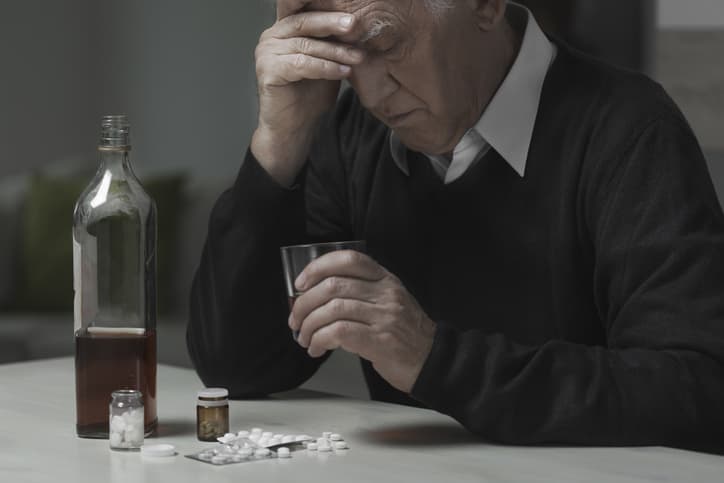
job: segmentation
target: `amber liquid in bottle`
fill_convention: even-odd
[[[145,412],[144,424],[146,437],[153,434],[157,426],[156,403],[156,335],[154,329],[149,331],[129,329],[94,331],[92,327],[78,331],[75,336],[76,350],[76,384],[77,434],[82,437],[95,438],[107,438],[109,434],[109,419],[108,408],[111,392],[120,389],[135,389],[142,393]]]

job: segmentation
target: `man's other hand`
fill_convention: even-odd
[[[296,281],[297,289],[303,293],[296,300],[288,322],[292,330],[300,330],[298,341],[312,357],[319,357],[329,350],[341,348],[370,361],[377,372],[394,387],[406,393],[410,392],[432,347],[435,326],[397,277],[387,271],[368,256],[354,251],[337,251],[325,255],[310,263]]]

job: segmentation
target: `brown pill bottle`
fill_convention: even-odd
[[[198,440],[208,442],[216,442],[217,438],[229,432],[229,415],[228,390],[224,388],[208,388],[198,392],[197,397],[197,436]]]

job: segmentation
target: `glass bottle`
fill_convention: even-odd
[[[144,407],[141,392],[134,390],[119,390],[113,392],[111,402],[109,406],[109,440],[110,448],[116,450],[136,450],[140,449],[144,441]]]
[[[100,145],[100,166],[94,178],[81,195],[75,207],[73,231],[74,277],[75,304],[74,317],[76,388],[76,430],[79,437],[109,438],[108,406],[112,392],[123,388],[142,392],[145,409],[144,433],[150,436],[157,426],[156,402],[156,209],[154,201],[144,190],[132,169],[129,158],[130,147],[129,124],[126,116],[106,116],[102,120]]]

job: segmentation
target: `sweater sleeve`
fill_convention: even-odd
[[[342,185],[343,170],[337,153],[336,130],[323,121],[312,155],[294,188],[286,189],[269,176],[249,151],[246,156],[234,185],[220,197],[211,213],[207,238],[191,292],[190,315],[186,336],[188,349],[195,368],[205,385],[227,387],[232,397],[253,397],[295,388],[312,376],[323,360],[312,359],[293,339],[287,323],[289,312],[280,256],[280,246],[324,240],[346,239],[346,207],[337,192],[331,190],[321,179],[332,180],[331,186]]]
[[[711,447],[724,432],[724,219],[695,136],[680,118],[653,122],[636,135],[619,160],[601,163],[600,175],[586,198],[585,219],[596,252],[592,288],[606,336],[606,346],[585,346],[555,339],[536,347],[523,345],[502,335],[475,330],[461,331],[439,324],[431,351],[411,394],[429,406],[455,418],[472,431],[493,440],[516,444],[549,443],[605,445],[666,445],[690,447]]]

